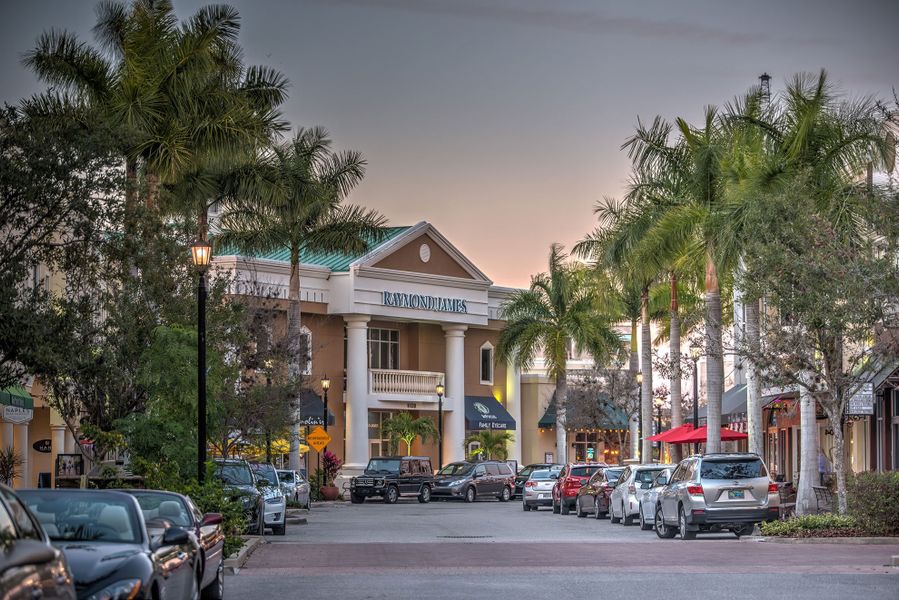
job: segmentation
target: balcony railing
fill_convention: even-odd
[[[444,383],[444,373],[435,372],[381,369],[369,369],[369,393],[394,397],[413,396],[421,400],[428,399],[437,400],[436,391],[436,385]]]

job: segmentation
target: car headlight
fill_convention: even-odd
[[[266,504],[279,504],[283,501],[283,497],[281,496],[272,496],[274,497],[270,497],[265,500]]]
[[[141,586],[141,580],[137,579],[127,579],[116,582],[89,596],[87,600],[131,600],[138,596]]]
[[[378,487],[380,487],[384,485],[384,480],[376,480],[375,482],[375,486]]]
[[[454,487],[462,485],[464,482],[464,480],[458,480],[450,483],[449,485]]]
[[[254,498],[248,495],[241,496],[241,502],[244,509],[248,509],[253,507],[255,503]]]

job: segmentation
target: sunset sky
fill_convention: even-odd
[[[639,116],[696,119],[705,104],[722,104],[757,82],[758,75],[767,70],[776,93],[791,74],[827,68],[834,82],[854,95],[891,96],[893,86],[899,86],[899,2],[875,1],[755,2],[669,1],[640,2],[469,0],[246,0],[231,2],[240,9],[243,26],[241,38],[249,62],[267,64],[284,72],[293,84],[283,113],[296,126],[323,125],[331,131],[336,147],[359,149],[369,160],[368,175],[350,199],[384,212],[395,225],[429,220],[499,285],[524,286],[532,273],[543,270],[550,243],[558,241],[570,246],[593,226],[592,205],[603,196],[620,196],[628,175],[628,161],[619,148]],[[13,102],[42,88],[18,61],[42,30],[52,27],[71,29],[93,43],[94,0],[34,1],[6,5],[0,31],[0,87],[3,101]],[[174,1],[183,17],[207,2]]]

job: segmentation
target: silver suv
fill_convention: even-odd
[[[776,484],[771,482],[763,460],[754,453],[719,453],[694,456],[681,461],[668,483],[659,493],[655,510],[654,527],[659,538],[671,538],[680,533],[682,540],[693,539],[698,532],[715,532],[729,529],[738,537],[751,534],[757,523],[778,519],[779,497]]]
[[[643,484],[651,483],[657,474],[664,469],[674,467],[674,465],[666,464],[648,464],[646,465],[631,465],[626,468],[619,478],[609,500],[609,512],[612,524],[620,522],[626,525],[632,525],[634,520],[640,513],[640,499],[644,492]]]

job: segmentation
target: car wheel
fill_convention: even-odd
[[[753,534],[754,528],[754,524],[746,525],[732,529],[732,531],[738,539],[743,536],[748,536]]]
[[[429,503],[431,499],[431,491],[429,486],[425,485],[422,488],[418,497],[418,501],[421,503]]]
[[[351,493],[351,503],[356,504],[360,504],[364,503],[365,499],[365,497],[364,496],[353,493]]]
[[[286,535],[286,524],[283,524],[279,526],[273,526],[272,528],[274,536],[275,535],[282,536]]]
[[[554,514],[559,514],[561,510],[560,506],[553,501],[552,506],[553,515]]]
[[[652,529],[652,524],[647,522],[646,521],[641,504],[639,518],[640,529],[644,531]]]
[[[560,502],[560,513],[563,515],[569,515],[570,513],[570,507],[567,502]]]
[[[510,487],[504,486],[498,499],[502,502],[508,502],[511,497],[511,492]]]
[[[264,520],[264,512],[258,509],[257,514],[256,535],[264,536],[265,527]]]
[[[581,505],[580,500],[576,500],[575,508],[576,516],[579,518],[585,518],[586,514],[582,509]]]
[[[625,526],[629,526],[633,525],[634,521],[634,516],[626,512],[624,505],[622,503],[622,512],[621,510],[622,518],[622,524]]]
[[[465,492],[465,502],[469,503],[473,503],[476,498],[476,491],[473,486],[469,486]]]
[[[614,511],[613,507],[610,502],[609,508],[609,512],[611,523],[615,524],[620,523],[621,520],[620,517],[617,517]]]
[[[522,504],[523,510],[524,512],[528,512],[532,509],[531,508],[527,503],[523,501]]]
[[[680,536],[682,540],[691,540],[696,538],[696,532],[688,529],[686,517],[683,507],[680,507],[679,516],[679,528]]]
[[[654,523],[654,527],[658,537],[664,539],[671,539],[677,534],[677,530],[665,524],[660,506],[656,508]]]
[[[386,504],[393,504],[397,502],[399,495],[398,490],[396,486],[391,485],[387,488],[384,500]]]
[[[224,561],[220,559],[216,574],[216,578],[200,593],[203,600],[223,600],[224,582]]]

